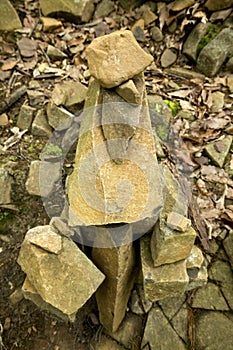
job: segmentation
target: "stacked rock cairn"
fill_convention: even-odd
[[[187,199],[180,186],[178,181],[167,166],[158,164],[156,156],[155,139],[151,124],[143,72],[153,61],[153,57],[144,51],[138,44],[130,31],[117,31],[110,34],[93,40],[86,51],[91,77],[84,108],[73,173],[67,178],[66,189],[69,207],[60,218],[53,217],[49,225],[32,228],[27,232],[20,251],[18,261],[22,269],[26,274],[26,279],[22,287],[25,297],[60,317],[74,321],[77,312],[95,292],[99,313],[99,320],[107,331],[116,332],[125,317],[132,290],[135,285],[140,286],[142,305],[146,306],[144,312],[149,310],[153,302],[170,297],[177,297],[189,290],[205,284],[207,279],[207,273],[203,256],[200,249],[194,245],[196,233],[187,217]],[[86,244],[92,247],[92,258],[87,257],[83,248]],[[73,237],[81,243],[74,243]]]

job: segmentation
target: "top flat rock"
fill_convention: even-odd
[[[117,31],[105,36],[93,40],[93,41],[86,50],[90,73],[96,78],[103,87],[108,88],[112,88],[117,86],[130,79],[136,75],[144,71],[145,68],[152,63],[153,57],[145,52],[138,44],[131,31],[125,30],[123,31]]]

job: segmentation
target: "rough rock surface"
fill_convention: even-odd
[[[106,329],[114,332],[117,330],[125,315],[127,305],[134,282],[133,273],[135,262],[135,253],[131,242],[125,245],[124,238],[128,236],[128,230],[132,240],[132,230],[131,226],[127,225],[126,230],[114,228],[109,229],[102,227],[96,227],[96,239],[94,245],[92,256],[95,264],[104,274],[106,278],[104,282],[99,288],[96,293],[96,297],[100,316],[100,320]],[[123,245],[116,247],[115,239],[119,240],[118,234],[121,234]]]
[[[209,43],[203,48],[197,60],[197,69],[202,73],[210,77],[214,76],[219,70],[226,59],[226,58],[231,56],[233,52],[232,42],[233,40],[233,30],[230,28],[225,28]]]
[[[219,2],[220,1],[212,0],[207,0],[205,4],[205,5],[208,9],[208,10],[212,11],[216,11],[231,7],[232,5],[233,7],[233,0],[223,0]]]
[[[69,179],[67,188],[70,206],[70,225],[102,225],[123,222],[130,223],[153,217],[155,222],[162,204],[162,186],[160,180],[160,175],[156,157],[155,147],[144,88],[143,78],[141,78],[143,106],[132,106],[126,103],[120,96],[109,91],[103,92],[97,80],[91,80],[89,88],[82,120],[79,140],[76,153],[75,168]],[[102,113],[98,105],[103,95],[106,103],[102,108]]]
[[[201,288],[196,290],[194,297],[192,299],[192,307],[210,310],[216,310],[229,311],[229,308],[218,286],[210,282],[207,285]]]
[[[0,167],[0,205],[10,204],[12,202],[11,195],[11,191],[13,182],[13,178],[12,177],[9,173],[7,169],[4,167]]]
[[[233,231],[231,231],[228,236],[229,237],[225,238],[223,244],[226,252],[229,258],[230,263],[233,270]]]
[[[20,112],[17,119],[17,125],[21,130],[25,130],[25,129],[29,130],[31,126],[33,119],[34,114],[36,110],[36,109],[27,105],[23,105],[20,110]]]
[[[146,67],[152,63],[153,57],[145,52],[138,44],[131,31],[117,31],[105,36],[94,39],[86,50],[90,73],[98,80],[103,87],[112,88],[125,82],[143,71]],[[137,60],[133,59],[137,56]]]
[[[21,22],[16,11],[9,0],[1,0],[0,22],[0,30],[7,31],[12,31],[15,29],[21,28],[22,26]]]
[[[233,328],[233,320],[228,313],[225,314],[221,312],[211,311],[213,312],[209,312],[201,313],[197,319],[196,328],[196,349],[208,349],[212,350],[227,349],[232,350]]]
[[[35,289],[42,299],[65,314],[72,315],[86,302],[104,280],[104,276],[93,264],[79,248],[70,240],[57,234],[49,225],[36,227],[28,231],[22,245],[19,256],[18,261],[21,267],[26,274]],[[54,240],[56,235],[58,236],[57,240],[62,239],[62,250],[58,252],[56,243],[55,248],[55,252],[51,252],[52,247],[49,248],[50,252],[48,252],[48,242],[50,238]],[[38,234],[43,236],[43,240],[40,240],[39,247],[37,243]]]
[[[40,4],[42,12],[44,16],[49,16],[53,17],[53,15],[57,16],[57,13],[59,13],[67,18],[71,19],[77,23],[81,20],[84,21],[89,21],[93,13],[94,9],[93,0],[81,0],[77,1],[73,0],[40,0]]]
[[[225,161],[230,149],[232,142],[232,136],[230,135],[226,135],[225,137],[212,143],[211,143],[205,147],[205,149],[207,153],[214,163],[220,167],[223,167]]]
[[[178,296],[183,294],[188,284],[189,279],[186,271],[186,267],[185,260],[170,264],[163,265],[158,267],[154,267],[153,261],[151,257],[150,250],[150,241],[149,237],[144,237],[140,239],[141,254],[141,258],[143,278],[143,282],[144,290],[146,298],[151,301],[155,301],[166,298],[171,297]]]
[[[52,132],[52,128],[51,127],[48,123],[45,111],[41,109],[40,111],[39,109],[32,124],[31,130],[32,134],[38,136],[47,137],[51,136]]]
[[[159,350],[157,349],[166,350],[170,350],[174,349],[179,350],[185,350],[186,346],[174,330],[171,325],[158,306],[150,310],[148,317],[145,328],[145,330],[142,342],[142,346],[145,346],[148,342],[151,350]]]
[[[198,46],[203,37],[205,36],[207,32],[209,27],[209,23],[205,23],[199,22],[191,32],[184,44],[183,49],[183,53],[195,61],[196,61],[197,57]]]

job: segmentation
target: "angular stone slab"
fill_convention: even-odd
[[[87,90],[86,86],[85,86],[79,82],[69,81],[65,81],[63,82],[55,85],[51,98],[54,103],[58,106],[62,105],[66,107],[70,110],[70,108],[76,109],[77,112],[78,106],[79,106],[83,103],[86,97],[87,91]]]
[[[231,266],[233,270],[233,231],[230,231],[228,237],[224,239],[223,243],[224,247],[225,250],[229,258],[229,261],[231,265]]]
[[[1,4],[0,21],[0,30],[3,31],[12,31],[15,29],[21,28],[22,26],[21,22],[16,11],[9,0],[1,0]]]
[[[149,312],[146,324],[142,342],[142,349],[148,342],[150,346],[150,350],[167,349],[185,350],[187,349],[185,345],[174,330],[169,322],[161,310],[157,305]]]
[[[187,269],[193,269],[195,268],[200,269],[204,261],[204,257],[201,250],[196,246],[193,246],[191,251],[190,254],[186,260],[186,265]]]
[[[116,31],[110,34],[93,40],[86,50],[87,58],[91,75],[97,79],[104,88],[113,88],[127,81],[136,75],[144,71],[145,68],[153,62],[153,57],[145,52],[138,44],[131,31],[126,30],[122,31]]]
[[[13,178],[12,177],[9,173],[7,169],[3,167],[0,167],[0,205],[9,204],[12,202],[11,197],[11,191],[13,182]]]
[[[150,237],[143,237],[140,241],[140,245],[142,269],[143,277],[143,282],[145,297],[151,301],[155,301],[170,297],[179,296],[183,294],[187,286],[189,279],[186,270],[186,265],[184,260],[172,264],[168,264],[158,267],[154,267],[154,266],[150,251]]]
[[[225,60],[232,55],[233,51],[232,43],[233,39],[233,30],[230,28],[225,28],[209,43],[203,48],[197,60],[197,68],[199,71],[207,76],[211,77],[217,74]]]
[[[184,44],[183,49],[183,53],[195,61],[196,61],[197,56],[197,52],[198,46],[200,42],[205,36],[208,30],[210,24],[208,23],[203,23],[201,22],[197,24],[191,32]]]
[[[172,212],[167,215],[167,222],[166,222],[168,226],[172,229],[177,230],[183,232],[187,231],[188,229],[191,225],[191,221],[187,218],[177,213],[173,212]]]
[[[101,324],[108,330],[115,332],[119,327],[125,315],[128,301],[130,296],[130,294],[134,281],[134,275],[135,255],[132,243],[127,244],[116,247],[115,244],[114,235],[122,234],[123,244],[124,244],[124,237],[130,233],[132,238],[131,226],[127,225],[125,233],[122,227],[120,231],[115,228],[110,229],[102,227],[96,227],[96,238],[92,254],[93,260],[97,267],[103,272],[106,277],[105,281],[99,288],[96,293],[96,297],[98,306]],[[104,247],[102,248],[96,248],[98,247]]]
[[[43,300],[67,315],[73,317],[73,314],[77,312],[92,295],[103,281],[104,276],[75,244],[69,239],[58,235],[58,239],[62,238],[62,251],[58,254],[50,253],[46,250],[30,242],[37,239],[38,233],[41,235],[43,230],[44,241],[48,232],[51,233],[52,229],[49,225],[41,227],[36,227],[28,231],[22,244],[19,256],[18,261],[22,269],[27,275],[32,285]]]
[[[140,104],[141,102],[141,98],[140,94],[135,85],[133,80],[131,79],[117,87],[116,90],[117,94],[118,94],[127,102],[136,104]]]
[[[116,94],[107,92],[105,94],[96,80],[91,80],[86,100],[76,154],[74,170],[67,183],[67,189],[70,207],[69,212],[69,222],[71,226],[84,225],[102,225],[114,223],[128,223],[137,222],[152,217],[156,221],[163,203],[160,173],[157,161],[154,141],[145,93],[143,97],[143,105],[135,108],[126,103]],[[104,94],[106,105],[99,106]],[[107,113],[112,107],[112,116]],[[141,76],[140,84],[144,84]]]
[[[229,152],[231,147],[232,141],[233,139],[231,135],[227,135],[222,139],[209,144],[205,147],[205,149],[207,153],[214,163],[220,167],[223,167],[224,163]]]
[[[212,310],[229,311],[229,308],[218,286],[210,282],[204,286],[196,291],[195,294],[192,299],[192,304],[191,304],[193,308],[199,308],[203,309]]]
[[[164,264],[168,264],[185,259],[189,256],[195,240],[196,236],[195,230],[191,227],[188,228],[187,231],[183,232],[172,229],[167,226],[159,221],[155,226],[152,234],[151,241],[151,250],[152,258],[154,262],[154,266],[159,266]]]
[[[187,287],[186,290],[187,291],[198,288],[198,287],[202,287],[206,285],[208,280],[208,273],[207,268],[205,262],[201,267],[196,276],[196,273],[195,276],[190,276],[190,269],[187,269],[187,272],[189,276],[189,282]]]

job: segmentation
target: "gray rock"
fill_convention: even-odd
[[[204,261],[204,257],[201,250],[196,246],[193,246],[191,251],[190,254],[186,260],[186,265],[187,269],[191,269],[195,268],[200,269]]]
[[[100,18],[108,16],[115,8],[114,3],[110,0],[104,0],[98,4],[95,13],[95,18]]]
[[[229,58],[229,59],[226,63],[226,70],[232,73],[233,73],[233,57]]]
[[[227,135],[223,138],[221,139],[209,144],[205,147],[205,150],[214,163],[220,167],[223,167],[225,161],[228,154],[229,153],[232,142],[232,137],[231,135]]]
[[[34,90],[28,90],[27,92],[29,100],[30,106],[35,106],[42,105],[44,101],[45,96],[43,92]]]
[[[147,26],[154,22],[158,17],[150,8],[145,5],[142,7],[146,7],[145,8],[143,12],[143,17],[145,24],[145,26]]]
[[[215,281],[219,285],[221,290],[231,309],[232,311],[233,309],[233,274],[230,266],[227,262],[219,260],[216,260],[211,266],[209,270],[209,278]]]
[[[157,42],[159,42],[163,40],[163,34],[161,30],[159,30],[161,29],[157,27],[153,27],[151,30],[151,35],[153,40]]]
[[[198,288],[198,287],[202,287],[206,285],[208,280],[208,274],[206,265],[205,263],[201,266],[200,270],[197,271],[197,275],[195,270],[195,272],[194,276],[190,273],[190,269],[187,269],[187,272],[189,276],[189,282],[187,288],[186,286],[186,291],[187,291]]]
[[[36,160],[31,162],[29,173],[26,183],[26,189],[29,194],[39,196],[46,197],[50,195],[53,189],[55,182],[60,178],[61,174],[61,166],[60,162],[55,163],[49,162],[45,162]]]
[[[142,315],[148,312],[152,307],[153,303],[146,299],[144,293],[143,288],[141,285],[137,285],[137,288],[132,291],[131,295],[130,304],[129,303],[132,312],[139,315]]]
[[[127,306],[134,281],[133,275],[135,262],[135,254],[132,244],[132,230],[131,226],[127,225],[126,230],[114,228],[110,229],[102,227],[96,227],[96,237],[92,254],[93,260],[97,267],[103,272],[106,277],[105,281],[99,288],[96,293],[96,297],[100,316],[100,320],[104,327],[111,332],[117,331],[125,315]],[[119,240],[119,234],[121,234],[123,240],[121,246],[116,246],[115,239]],[[129,234],[131,237],[131,242],[128,244],[128,239],[124,240]]]
[[[172,68],[167,68],[166,71],[169,74],[173,74],[179,76],[184,77],[188,79],[194,79],[201,80],[201,81],[205,80],[205,75],[194,71],[189,69],[177,67],[170,67]]]
[[[228,75],[227,80],[227,85],[231,93],[233,93],[233,74],[229,74],[231,75]]]
[[[32,285],[43,300],[72,318],[75,313],[81,308],[104,280],[104,276],[72,241],[66,237],[62,237],[62,248],[60,252],[55,254],[47,251],[46,235],[50,235],[52,230],[51,226],[47,225],[48,226],[36,227],[28,231],[22,244],[18,260],[18,262],[23,270],[27,275]],[[38,230],[41,235],[43,231],[44,241],[46,245],[46,251],[41,242],[39,247],[30,241],[38,235]],[[57,235],[60,241],[61,236]],[[54,235],[57,233],[54,231]]]
[[[196,290],[195,294],[192,299],[192,303],[191,304],[193,308],[199,308],[203,309],[212,310],[229,311],[229,308],[218,286],[210,282],[209,281],[206,285],[201,288]]]
[[[3,206],[12,202],[11,196],[11,192],[13,183],[13,179],[6,168],[2,167],[0,167],[0,205]]]
[[[187,56],[195,61],[196,61],[198,52],[198,48],[199,44],[206,34],[210,25],[209,23],[203,23],[201,22],[197,24],[191,32],[184,44],[183,47],[183,53],[187,55]]]
[[[151,123],[156,132],[156,134],[162,141],[166,141],[168,138],[170,130],[170,119],[172,118],[172,114],[170,109],[159,95],[150,95],[146,98],[148,98],[148,103],[150,111]]]
[[[134,26],[134,28],[132,28],[132,31],[135,38],[138,42],[145,42],[146,40],[145,33],[144,35],[144,30],[139,26]]]
[[[142,333],[143,322],[142,318],[137,315],[127,312],[127,313],[124,319],[119,328],[116,332],[108,332],[107,330],[107,334],[109,335],[118,342],[123,345],[126,349],[139,348],[140,343],[140,339],[138,335]]]
[[[216,11],[231,7],[233,6],[233,0],[222,0],[221,2],[213,0],[207,0],[205,4],[205,8],[206,6],[208,10],[212,11]]]
[[[175,62],[177,58],[177,54],[174,50],[167,48],[167,50],[166,48],[162,54],[161,59],[161,64],[163,68],[166,68],[170,66],[175,63]]]
[[[213,312],[204,312],[199,315],[196,320],[196,346],[195,344],[196,349],[205,349],[212,350],[227,349],[232,350],[233,348],[232,344],[233,334],[233,325],[232,318],[228,317],[229,313],[223,314],[225,313],[212,311]]]
[[[187,349],[185,345],[174,330],[169,322],[162,312],[159,307],[155,307],[149,312],[146,324],[142,342],[142,347],[149,343],[150,350],[159,350],[157,349],[166,350],[174,350],[172,349],[181,350]]]
[[[80,20],[84,22],[89,22],[93,14],[94,8],[93,4],[93,0],[79,0],[78,2],[73,0],[40,0],[40,4],[42,12],[44,16],[50,16],[52,17],[58,13],[61,13],[64,18],[69,19],[73,18],[72,19],[75,23],[79,23],[81,21]]]
[[[16,29],[23,27],[16,11],[12,5],[10,1],[6,0],[1,0],[0,22],[0,30],[3,31],[12,31]]]
[[[51,45],[48,45],[47,50],[46,52],[49,58],[53,60],[62,60],[68,56],[60,50],[55,47]]]
[[[197,69],[202,73],[209,77],[211,77],[218,73],[223,63],[226,61],[227,57],[231,56],[233,52],[232,42],[233,40],[233,30],[230,28],[225,28],[209,43],[203,48],[197,60]]]
[[[145,297],[151,301],[155,301],[171,297],[179,296],[183,294],[187,286],[188,282],[188,276],[186,272],[186,268],[185,261],[180,261],[172,264],[168,264],[158,267],[154,267],[153,261],[150,252],[150,241],[149,237],[143,237],[140,241],[140,246],[141,258],[143,277],[143,282]]]
[[[20,110],[20,112],[17,119],[17,125],[21,130],[25,130],[25,129],[29,130],[31,126],[33,120],[34,114],[36,110],[35,108],[25,105],[23,105]]]
[[[50,137],[52,133],[52,129],[48,123],[45,112],[43,109],[40,109],[37,113],[31,127],[31,133],[36,136],[49,137]]]
[[[224,248],[229,258],[229,261],[231,265],[232,269],[233,269],[233,231],[230,231],[228,236],[225,238],[223,242]]]
[[[48,121],[51,127],[52,127],[56,130],[61,130],[68,129],[73,121],[74,115],[64,108],[62,107],[58,107],[55,103],[51,102],[49,102],[47,108],[47,113]]]
[[[168,299],[161,300],[157,303],[161,306],[163,312],[168,319],[168,320],[172,320],[177,313],[181,308],[185,302],[186,298],[186,296],[185,294],[180,297],[166,298]]]
[[[145,52],[138,44],[131,31],[124,30],[126,31],[116,31],[110,34],[93,40],[86,50],[87,58],[91,75],[97,79],[103,87],[112,88],[119,85],[135,76],[143,71],[146,67],[152,63],[153,57]],[[134,60],[136,56],[138,60]],[[104,68],[108,66],[108,69]]]

